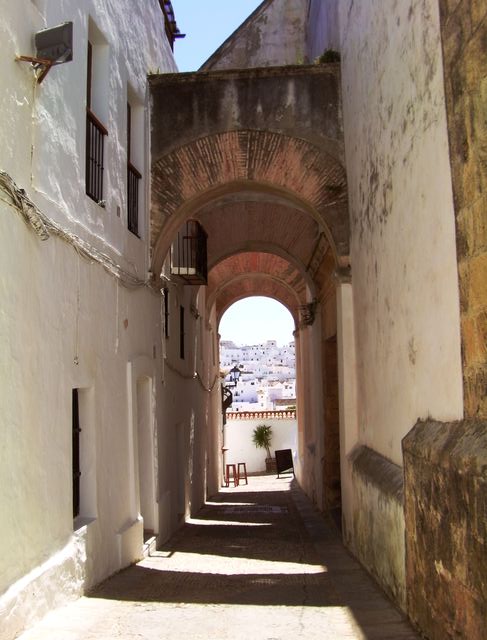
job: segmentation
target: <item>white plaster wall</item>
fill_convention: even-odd
[[[225,426],[224,445],[228,450],[225,454],[226,463],[246,462],[247,473],[265,472],[265,462],[266,454],[265,450],[256,448],[252,441],[253,430],[260,424],[269,424],[272,428],[272,435],[271,452],[274,457],[274,450],[292,449],[296,464],[297,448],[297,420],[249,419],[242,420],[228,419]]]
[[[108,253],[127,268],[135,269],[144,278],[147,270],[147,246],[143,241],[148,233],[148,180],[149,162],[147,147],[138,167],[143,176],[140,186],[143,204],[140,225],[141,240],[127,231],[126,174],[126,106],[128,94],[142,105],[146,104],[146,77],[148,72],[160,70],[174,71],[176,67],[165,35],[162,14],[157,0],[148,0],[134,4],[126,0],[107,11],[104,0],[67,1],[60,4],[39,0],[36,7],[27,0],[9,5],[11,25],[8,37],[2,44],[9,87],[5,97],[6,107],[15,126],[4,131],[7,147],[2,146],[10,157],[3,168],[11,173],[14,167],[18,180],[41,207],[49,207],[52,217]],[[109,131],[105,141],[104,197],[107,208],[102,208],[84,194],[85,172],[85,126],[88,19],[95,24],[107,43],[107,62],[106,77],[101,84],[106,90],[100,100],[104,105],[103,122]],[[74,39],[73,61],[51,70],[42,85],[35,85],[30,64],[14,62],[14,54],[33,54],[33,34],[40,29],[57,25],[68,20],[73,21]],[[22,133],[22,153],[9,153],[13,141],[12,131]],[[148,127],[147,116],[136,134],[142,143],[147,143]],[[18,114],[19,104],[25,116],[21,124]],[[23,20],[26,12],[32,16],[30,21]]]
[[[0,503],[0,616],[0,638],[9,639],[48,610],[141,556],[142,524],[137,510],[133,431],[130,426],[127,364],[141,357],[152,364],[149,372],[154,392],[153,420],[160,425],[163,415],[160,297],[145,287],[129,291],[99,265],[82,259],[70,245],[54,237],[42,243],[0,194],[0,340],[0,484],[3,488]],[[145,77],[148,69],[172,70],[176,69],[164,32],[163,18],[157,0],[146,0],[136,5],[127,0],[108,6],[100,0],[67,0],[62,3],[24,1],[4,4],[0,32],[1,75],[0,80],[0,169],[7,172],[45,214],[110,256],[134,275],[145,278],[148,252],[146,240],[148,199],[142,211],[142,240],[126,231],[125,204],[127,82],[145,104]],[[85,137],[86,40],[89,15],[96,23],[109,44],[109,73],[106,85],[108,139],[106,158],[107,176],[106,209],[101,209],[85,195],[84,165]],[[88,458],[92,476],[89,519],[77,521],[74,533],[72,512],[71,395],[73,387],[89,390],[88,426],[85,431],[93,440]],[[52,69],[41,85],[36,85],[30,65],[14,61],[15,54],[33,54],[33,33],[68,20],[74,23],[74,61]],[[156,493],[161,505],[174,489],[169,478],[160,474]],[[148,176],[149,148],[145,145],[143,170]],[[188,333],[191,337],[195,326],[188,322]],[[140,133],[146,140],[147,122]],[[121,218],[117,217],[116,204],[121,206]]]
[[[205,71],[220,69],[277,66],[304,63],[305,45],[304,30],[306,6],[304,0],[269,0],[257,8],[253,14],[232,34],[200,68]]]
[[[383,0],[372,0],[366,3],[343,0],[339,3],[341,41],[344,126],[351,226],[351,255],[357,352],[358,418],[359,440],[398,464],[402,463],[401,440],[419,417],[432,416],[440,420],[448,420],[462,416],[462,395],[458,297],[454,221],[442,74],[438,6],[437,0],[403,0],[389,4],[385,12]]]
[[[184,518],[200,509],[209,493],[215,493],[218,486],[219,471],[217,459],[221,448],[221,435],[218,431],[221,407],[220,382],[217,359],[213,359],[213,341],[215,334],[212,323],[205,317],[205,289],[201,288],[198,295],[195,287],[185,287],[170,282],[168,286],[169,306],[169,339],[163,341],[164,358],[162,376],[161,400],[164,410],[158,424],[160,486],[165,488],[163,508],[159,510],[161,539],[167,538],[170,533],[184,522]],[[179,345],[179,310],[182,305],[185,310],[185,359],[180,358]]]
[[[69,559],[70,568],[53,575],[57,602],[97,582],[140,556],[141,540],[126,549],[122,540],[137,520],[129,501],[135,477],[126,471],[132,462],[128,423],[125,365],[135,354],[144,353],[152,358],[152,349],[158,345],[157,298],[144,290],[129,293],[98,267],[79,259],[71,247],[55,239],[42,243],[30,233],[12,211],[2,207],[0,219],[1,235],[12,243],[0,252],[2,277],[0,283],[2,299],[1,335],[3,345],[0,368],[1,484],[5,488],[0,505],[2,522],[10,524],[0,529],[0,544],[13,552],[1,555],[1,593],[78,537],[73,532],[71,458],[71,389],[79,387],[92,389],[94,393],[94,424],[90,426],[95,439],[96,459],[93,471],[96,475],[96,517],[88,526],[91,543],[89,552]],[[29,587],[33,600],[25,605],[25,612],[33,618],[43,612],[44,600],[35,598],[36,588]],[[11,603],[0,596],[8,625]],[[15,263],[15,273],[8,269]],[[125,550],[121,556],[119,542]]]

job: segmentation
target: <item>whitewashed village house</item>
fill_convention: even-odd
[[[0,546],[0,638],[9,640],[40,616],[143,556],[144,534],[163,541],[221,485],[222,405],[217,323],[232,303],[249,295],[269,295],[286,305],[295,320],[298,431],[296,469],[298,482],[321,510],[342,508],[343,541],[427,637],[482,639],[486,614],[485,470],[487,451],[486,349],[487,273],[485,107],[487,17],[472,0],[397,0],[384,11],[384,0],[266,0],[202,67],[206,73],[177,74],[170,42],[177,33],[170,1],[22,0],[2,3],[0,99]],[[72,22],[72,53],[60,47],[61,64],[35,69],[17,56],[41,57],[34,34]]]
[[[25,0],[3,5],[0,44],[2,55],[0,148],[1,190],[0,213],[1,306],[0,479],[2,494],[0,505],[0,636],[7,639],[55,605],[73,597],[142,556],[143,528],[166,539],[188,511],[191,497],[173,478],[186,479],[186,467],[177,468],[176,455],[187,457],[184,420],[189,433],[189,411],[164,399],[170,377],[193,375],[194,325],[187,319],[187,353],[176,374],[161,364],[180,348],[178,327],[180,307],[190,316],[190,289],[171,285],[167,327],[161,325],[161,292],[146,285],[150,279],[149,230],[150,172],[149,120],[147,73],[176,71],[172,50],[171,4],[152,0],[109,3],[102,0],[56,2]],[[16,56],[36,56],[34,33],[71,21],[72,25],[72,61],[52,67],[40,85],[29,62],[16,62]],[[204,500],[203,477],[192,483],[198,505]],[[171,427],[162,426],[171,413]],[[191,428],[201,428],[196,416]]]

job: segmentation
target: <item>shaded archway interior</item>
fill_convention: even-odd
[[[170,246],[186,220],[197,220],[207,235],[208,286],[194,293],[194,299],[204,300],[210,334],[215,337],[223,313],[235,302],[253,296],[266,296],[283,304],[294,318],[297,355],[296,375],[299,382],[297,391],[299,472],[303,486],[312,487],[319,476],[318,502],[333,505],[336,500],[336,476],[329,476],[334,466],[327,459],[327,469],[322,469],[324,439],[321,435],[323,397],[334,400],[330,373],[324,385],[320,362],[336,342],[336,273],[349,269],[349,224],[343,136],[337,67],[322,68],[318,66],[305,69],[292,68],[243,70],[220,73],[159,76],[151,79],[152,117],[152,167],[151,230],[152,274],[170,277],[168,257]],[[329,447],[335,463],[339,458],[338,447]],[[211,452],[217,466],[218,450]],[[211,426],[218,435],[219,424]]]
[[[236,300],[253,295],[263,295],[276,299],[289,309],[297,327],[299,326],[299,309],[319,296],[319,292],[335,266],[335,259],[326,238],[316,220],[309,214],[285,199],[246,191],[232,193],[205,205],[192,216],[201,223],[208,235],[208,262],[209,268],[207,302],[209,310],[214,303],[218,321],[226,309]]]

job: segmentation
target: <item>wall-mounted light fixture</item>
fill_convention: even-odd
[[[229,379],[227,383],[227,387],[228,386],[236,387],[240,377],[241,373],[241,372],[240,368],[236,365],[230,370],[229,374]]]
[[[237,386],[241,373],[240,369],[236,364],[230,371],[228,375],[229,379],[226,384],[222,385],[222,404],[223,426],[226,422],[226,412],[231,405],[233,401],[233,395],[230,389]]]
[[[36,56],[16,56],[17,61],[30,62],[35,70],[41,70],[37,77],[37,83],[40,84],[48,73],[52,66],[71,61],[73,57],[73,22],[66,22],[58,26],[40,31],[36,33],[34,38],[36,50]]]

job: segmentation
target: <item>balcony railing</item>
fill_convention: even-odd
[[[127,191],[128,207],[128,230],[139,237],[138,222],[139,184],[142,177],[138,170],[129,162],[128,165],[127,185],[128,193]]]
[[[86,136],[86,192],[88,196],[98,203],[102,203],[103,199],[104,156],[104,138],[109,132],[89,109],[87,111]]]
[[[202,226],[196,220],[188,220],[180,229],[172,246],[171,253],[171,274],[178,276],[187,284],[196,285],[207,285],[207,235]]]

